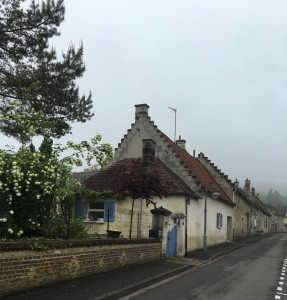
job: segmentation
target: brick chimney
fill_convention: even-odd
[[[249,194],[250,194],[250,180],[247,178],[245,181],[244,187],[244,191]]]
[[[181,135],[179,135],[179,139],[177,141],[176,139],[176,144],[182,148],[183,149],[185,149],[186,140],[182,139],[181,140]]]
[[[146,104],[137,104],[139,105],[135,105],[135,118],[138,119],[140,115],[141,117],[141,115],[144,116],[148,116],[148,112],[149,106]]]

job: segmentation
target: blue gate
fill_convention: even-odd
[[[176,244],[177,236],[177,225],[174,225],[172,229],[169,232],[168,230],[167,238],[166,253],[166,257],[169,257],[176,256],[176,252],[177,242]]]

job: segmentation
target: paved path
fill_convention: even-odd
[[[125,300],[144,300],[148,299],[167,300],[171,299],[176,300],[232,300],[269,300],[274,299],[287,300],[287,295],[285,286],[287,281],[285,275],[287,267],[286,257],[287,253],[287,234],[278,234],[246,247],[216,259],[202,267],[188,270],[176,276],[158,282],[153,285],[139,290],[132,294],[126,295],[116,299]]]

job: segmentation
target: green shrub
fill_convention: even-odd
[[[42,227],[41,231],[41,235],[49,239],[66,239],[68,238],[73,239],[83,239],[88,237],[88,235],[84,224],[82,220],[83,219],[71,219],[70,222],[66,222],[61,216],[57,216],[57,217],[50,221],[51,222]]]

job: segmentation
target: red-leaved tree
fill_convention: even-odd
[[[113,188],[113,192],[117,195],[121,195],[130,194],[132,199],[132,204],[130,221],[130,225],[129,238],[131,238],[133,217],[134,203],[135,199],[141,198],[145,200],[147,205],[152,204],[156,206],[155,202],[152,200],[154,196],[161,198],[166,197],[168,192],[167,187],[160,177],[159,173],[156,168],[150,167],[145,167],[141,160],[139,159],[137,160],[132,160],[130,164],[123,165],[114,173]]]

